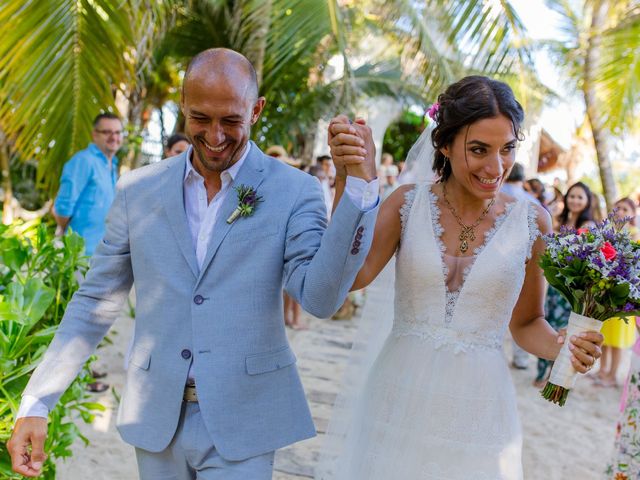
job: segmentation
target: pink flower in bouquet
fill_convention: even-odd
[[[613,246],[609,242],[605,242],[601,248],[600,250],[601,252],[604,256],[607,261],[610,261],[616,258],[617,254],[617,252]]]
[[[580,235],[585,234],[589,232],[589,229],[587,228],[581,228],[577,229],[576,233]]]

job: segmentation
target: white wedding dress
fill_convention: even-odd
[[[336,480],[489,480],[522,478],[521,453],[522,438],[514,388],[502,347],[504,336],[524,280],[525,268],[533,243],[539,234],[536,218],[537,208],[527,202],[509,203],[472,257],[463,258],[447,256],[442,242],[437,199],[429,184],[423,184],[408,192],[401,212],[402,224],[401,243],[396,255],[395,310],[393,326],[354,403],[337,459],[317,478]]]

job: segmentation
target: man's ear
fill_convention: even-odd
[[[254,125],[258,120],[263,110],[266,103],[266,98],[264,97],[259,97],[256,101],[253,107],[251,119],[251,125]]]

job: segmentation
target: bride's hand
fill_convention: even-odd
[[[574,369],[580,373],[586,373],[592,368],[595,363],[602,355],[601,347],[605,337],[599,332],[589,331],[570,338],[570,343],[569,348],[572,353],[571,359]],[[558,343],[563,344],[567,333],[566,329],[559,330]]]
[[[375,178],[375,149],[370,128],[366,125],[363,119],[356,119],[356,123],[351,123],[346,115],[340,115],[331,120],[328,130],[328,143],[330,147],[332,157],[336,170],[336,177],[344,178],[348,175],[359,177],[369,181]]]

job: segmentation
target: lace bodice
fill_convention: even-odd
[[[526,201],[519,201],[508,204],[491,229],[485,233],[483,244],[476,248],[472,257],[450,257],[445,254],[445,247],[441,239],[443,230],[440,224],[440,212],[435,195],[428,184],[421,184],[406,194],[405,203],[401,210],[402,234],[396,262],[396,286],[395,317],[393,331],[395,335],[417,335],[435,341],[437,346],[448,346],[459,352],[474,348],[501,348],[503,337],[524,281],[525,263],[529,257],[533,243],[539,235],[536,218],[536,206]]]

